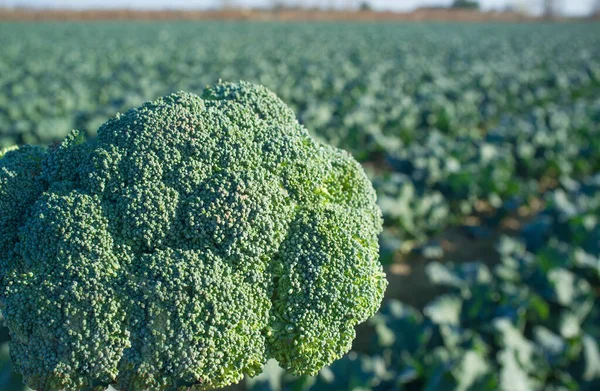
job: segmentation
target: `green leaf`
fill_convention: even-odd
[[[536,294],[532,294],[529,301],[529,306],[532,311],[534,311],[537,317],[538,318],[543,321],[548,319],[550,312],[549,304],[544,301],[542,297]]]
[[[503,318],[494,320],[493,325],[498,334],[498,342],[504,349],[510,352],[510,356],[514,358],[522,367],[529,371],[535,368],[533,357],[535,352],[535,348],[534,344],[523,336],[522,332],[518,329],[507,319]]]
[[[600,379],[600,350],[598,346],[598,342],[594,338],[587,334],[583,338],[583,353],[585,364],[585,370],[583,376],[583,380],[588,381],[596,380]]]
[[[462,306],[462,298],[454,295],[444,295],[435,299],[424,308],[424,314],[436,324],[457,325],[460,323],[460,314]]]
[[[548,279],[553,285],[558,303],[565,306],[569,306],[573,303],[577,293],[575,285],[576,279],[574,274],[565,269],[553,269],[548,274]]]
[[[457,381],[456,391],[476,390],[472,387],[490,373],[490,367],[485,357],[479,352],[472,350],[468,350],[463,355],[458,365],[453,369],[454,376]]]
[[[269,390],[276,391],[282,391],[282,378],[285,374],[285,370],[281,368],[276,360],[270,359],[263,367],[262,373],[256,377],[247,379],[248,386],[251,390],[255,385],[259,384],[264,383],[268,384]]]
[[[573,338],[580,334],[581,328],[581,324],[580,320],[577,315],[572,312],[568,310],[563,310],[560,315],[559,326],[560,334],[565,338]]]
[[[437,262],[430,262],[426,268],[426,272],[429,278],[434,284],[459,288],[463,287],[463,282],[447,265]]]
[[[506,349],[499,352],[497,358],[501,366],[500,373],[500,390],[505,391],[529,391],[537,389],[537,382],[531,377],[529,375],[520,364],[517,358],[515,350],[510,349]]]
[[[488,268],[484,264],[477,262],[466,262],[459,265],[448,263],[430,262],[426,268],[426,273],[431,281],[437,285],[453,287],[466,291],[472,286],[476,284],[489,284],[492,280],[492,276]]]
[[[533,332],[535,340],[540,347],[545,358],[551,367],[556,365],[563,360],[567,347],[565,341],[560,336],[541,326],[535,326]]]

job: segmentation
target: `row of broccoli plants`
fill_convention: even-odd
[[[600,255],[600,174],[566,190],[558,189],[547,194],[547,207],[524,228],[518,237],[503,237],[496,246],[502,261],[495,266],[477,262],[454,264],[432,262],[426,267],[429,277],[433,283],[445,288],[445,293],[432,301],[421,311],[395,300],[389,300],[371,323],[375,330],[375,339],[369,351],[361,353],[352,352],[313,378],[294,378],[279,370],[275,363],[270,363],[261,377],[247,381],[251,390],[373,390],[377,391],[398,390],[495,390],[516,391],[547,390],[596,390],[600,388]]]
[[[452,136],[470,135],[492,128],[503,113],[520,112],[561,100],[584,96],[597,89],[600,82],[599,26],[566,24],[557,29],[552,26],[522,24],[508,29],[501,25],[478,25],[384,24],[380,25],[344,24],[285,25],[271,24],[157,23],[153,24],[101,23],[97,24],[7,24],[0,26],[0,45],[4,48],[0,64],[0,146],[27,143],[48,143],[62,138],[74,127],[93,135],[99,125],[114,114],[166,93],[178,90],[197,92],[217,80],[249,80],[268,86],[293,107],[307,127],[330,142],[351,151],[360,160],[369,160],[387,145],[409,145],[431,128]],[[311,50],[304,50],[308,41]]]
[[[476,204],[482,201],[494,211],[485,221],[494,226],[507,214],[513,212],[531,197],[537,197],[549,188],[568,187],[575,181],[600,171],[600,100],[579,100],[569,106],[561,107],[550,105],[544,108],[536,108],[522,116],[506,116],[499,125],[483,136],[452,137],[433,130],[422,142],[387,152],[388,171],[372,172],[372,178],[378,193],[378,201],[384,215],[386,229],[381,238],[383,262],[390,261],[394,251],[407,247],[407,243],[422,242],[450,225],[460,224],[461,218],[474,213]]]

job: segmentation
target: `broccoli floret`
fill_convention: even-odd
[[[361,167],[348,153],[314,141],[285,104],[264,87],[242,82],[237,84],[221,83],[206,89],[202,97],[182,92],[166,96],[113,118],[100,127],[96,140],[86,142],[75,132],[59,144],[47,149],[26,146],[4,153],[0,160],[0,303],[11,337],[11,353],[15,368],[21,372],[30,387],[40,390],[74,390],[111,385],[122,390],[162,390],[188,386],[198,390],[225,386],[257,373],[270,357],[295,374],[313,374],[347,352],[355,335],[354,327],[378,311],[387,283],[378,258],[377,238],[383,226],[374,191]]]
[[[5,275],[12,267],[17,255],[13,252],[18,239],[18,230],[25,220],[25,213],[46,189],[46,185],[41,179],[41,169],[42,161],[46,156],[45,150],[40,147],[30,146],[24,146],[20,148],[14,147],[0,151],[0,282],[3,281]]]

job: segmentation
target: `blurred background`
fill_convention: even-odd
[[[343,10],[349,11],[364,10],[409,12],[421,9],[432,9],[459,8],[478,9],[484,11],[516,12],[534,15],[551,14],[573,16],[584,16],[592,14],[598,10],[598,0],[481,0],[477,1],[463,0],[313,0],[139,0],[120,1],[114,0],[1,0],[0,5],[7,8],[61,9],[65,10],[80,9],[126,9],[159,10],[205,10],[228,9],[259,9],[266,10],[279,8],[298,9]]]
[[[278,0],[134,1],[0,0],[0,149],[25,143],[47,145],[61,139],[72,129],[79,129],[92,139],[99,125],[116,114],[178,89],[198,93],[208,84],[242,79],[266,85],[294,109],[300,122],[316,137],[349,151],[360,161],[375,185],[386,225],[380,237],[381,259],[390,283],[384,305],[374,319],[358,327],[354,350],[315,377],[292,377],[270,361],[262,374],[229,389],[274,391],[329,390],[506,390],[600,390],[600,0],[364,0]],[[8,330],[0,330],[0,390],[25,390],[20,378],[10,370]]]

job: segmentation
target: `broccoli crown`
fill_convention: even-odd
[[[284,103],[264,87],[242,82],[237,84],[221,83],[206,89],[201,97],[180,91],[119,115],[102,125],[95,140],[86,142],[75,131],[59,144],[46,149],[28,146],[5,152],[0,159],[0,271],[2,312],[11,333],[11,358],[31,388],[47,390],[92,388],[110,384],[122,390],[159,390],[193,386],[202,389],[224,386],[256,374],[268,358],[275,358],[285,368],[297,374],[313,374],[347,352],[355,335],[354,327],[378,311],[387,283],[378,260],[378,237],[382,223],[374,191],[361,166],[347,153],[313,140]]]

